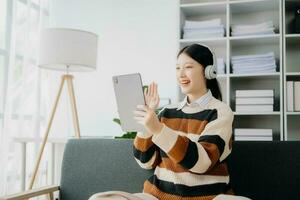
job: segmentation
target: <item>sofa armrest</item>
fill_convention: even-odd
[[[53,194],[54,192],[59,190],[59,186],[52,185],[54,186],[47,186],[30,190],[22,192],[19,193],[6,196],[0,197],[0,200],[21,200],[28,199],[34,197],[36,197],[42,195],[47,195],[47,199],[53,199]]]

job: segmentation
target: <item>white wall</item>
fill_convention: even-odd
[[[81,29],[94,32],[99,35],[98,68],[96,72],[80,73],[75,74],[74,84],[77,101],[79,117],[82,135],[87,136],[98,136],[121,135],[122,131],[119,126],[112,121],[113,117],[118,117],[117,110],[111,77],[114,75],[138,72],[141,73],[144,85],[150,83],[152,80],[158,83],[160,97],[169,97],[174,103],[177,99],[177,94],[175,72],[176,55],[178,50],[178,23],[179,15],[178,0],[161,0],[157,1],[149,0],[64,0],[53,0],[51,7],[51,27],[63,27]],[[67,131],[72,132],[70,128],[72,121],[69,114],[68,120],[65,119],[66,113],[71,110],[59,107],[61,113],[54,123],[60,123],[53,128],[55,132],[68,130]],[[53,84],[55,91],[58,86],[58,82]],[[63,99],[62,104],[66,104]]]

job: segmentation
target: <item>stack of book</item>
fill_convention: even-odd
[[[246,113],[253,112],[257,113],[260,112],[271,112],[273,111],[274,99],[274,91],[272,90],[236,90],[236,112],[248,112]]]
[[[231,35],[233,36],[237,36],[254,35],[258,35],[271,34],[275,34],[275,28],[272,21],[267,21],[262,23],[243,25],[233,25],[231,28]]]
[[[272,129],[254,129],[240,128],[236,128],[238,129],[234,129],[234,140],[237,141],[272,141],[273,139],[272,133]]]
[[[287,111],[291,112],[296,111],[300,111],[300,81],[287,81],[287,85],[286,89],[287,93]]]
[[[224,25],[221,24],[221,19],[219,18],[210,20],[202,21],[192,21],[186,20],[183,29],[183,39],[195,39],[195,38],[199,39],[217,37],[224,37],[225,33],[225,30]]]
[[[238,74],[257,73],[269,73],[276,72],[276,61],[275,57],[274,52],[271,52],[263,54],[250,55],[234,56],[231,58],[232,68],[234,74]]]

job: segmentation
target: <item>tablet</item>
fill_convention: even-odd
[[[145,132],[144,126],[136,122],[133,111],[137,109],[137,105],[145,105],[145,102],[143,90],[143,86],[140,74],[138,72],[133,74],[127,74],[123,75],[113,76],[113,83],[114,89],[118,110],[122,130],[126,132]]]

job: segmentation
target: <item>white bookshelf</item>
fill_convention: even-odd
[[[234,128],[269,128],[273,130],[273,141],[286,139],[284,132],[284,122],[286,114],[284,114],[283,103],[284,95],[283,88],[283,84],[285,76],[283,72],[283,49],[283,28],[282,24],[283,12],[283,4],[282,0],[182,0],[180,1],[179,46],[180,49],[187,45],[195,43],[201,43],[210,46],[215,53],[217,58],[221,57],[225,60],[226,74],[221,74],[217,76],[221,89],[223,99],[232,109],[235,115]],[[235,89],[274,89],[274,108],[273,112],[263,112],[243,113],[235,111]],[[277,63],[277,72],[273,73],[249,74],[235,74],[231,73],[230,57],[237,55],[243,55],[265,53],[274,52]],[[208,20],[214,18],[221,18],[221,22],[226,27],[226,31],[225,37],[221,38],[195,39],[182,39],[182,29],[185,20]],[[275,27],[275,34],[269,35],[233,36],[230,35],[230,26],[238,24],[249,24],[258,23],[272,19]],[[183,96],[178,88],[179,93],[178,100],[182,100]],[[293,34],[288,37],[298,40]],[[290,115],[292,117],[299,117],[296,114]],[[298,73],[294,76],[300,75],[300,69]]]
[[[286,81],[300,81],[300,34],[294,32],[293,27],[293,22],[295,10],[297,7],[300,8],[300,1],[294,0],[283,0],[283,61],[284,59],[283,67],[283,78],[284,76],[283,85],[286,89]],[[287,103],[286,103],[288,99],[286,90],[284,90],[284,133],[284,140],[300,140],[300,112],[295,111],[293,112],[287,110]]]

